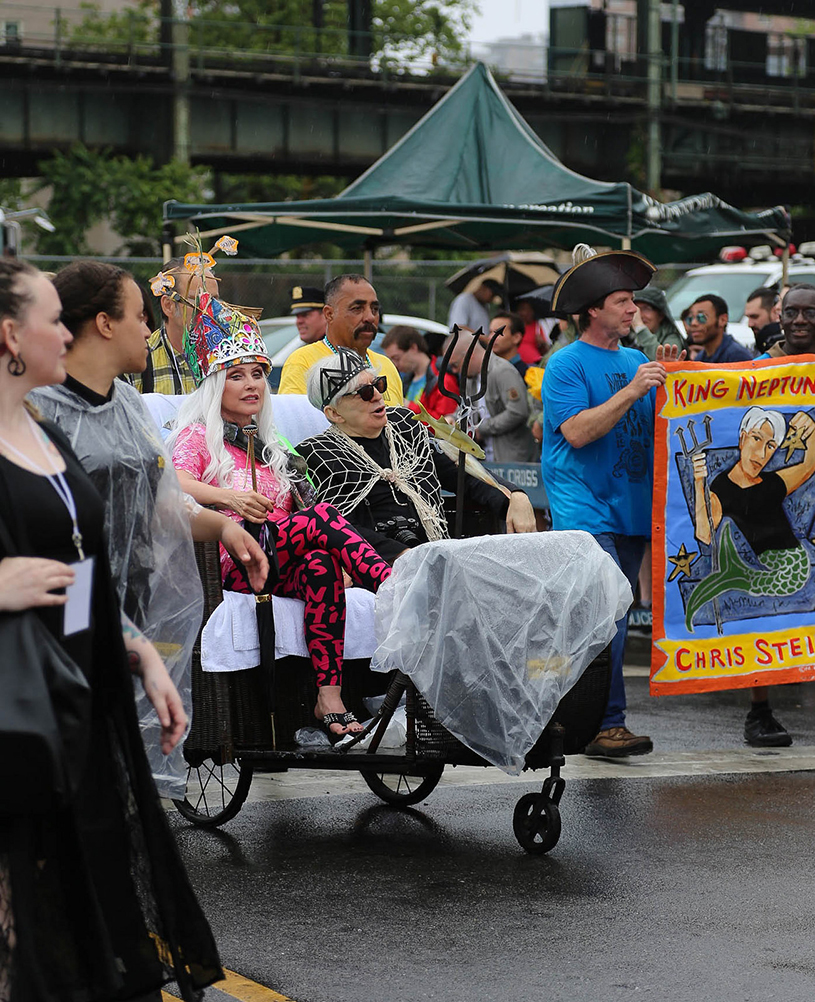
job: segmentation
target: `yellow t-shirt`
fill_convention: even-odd
[[[283,365],[278,394],[306,394],[306,379],[308,371],[316,361],[331,354],[331,349],[322,341],[298,348],[288,357]],[[378,373],[387,376],[388,386],[383,398],[387,406],[398,406],[403,404],[403,395],[401,378],[395,366],[387,356],[368,350],[367,358]]]

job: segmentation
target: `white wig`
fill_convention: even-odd
[[[762,425],[766,422],[770,423],[773,433],[773,438],[779,447],[786,436],[786,424],[783,416],[779,411],[767,410],[758,406],[753,406],[746,411],[739,426],[739,437]]]
[[[205,438],[210,457],[210,461],[203,473],[202,481],[226,488],[231,488],[235,463],[224,443],[224,422],[221,412],[222,397],[229,369],[223,369],[208,376],[196,390],[185,398],[179,409],[176,420],[176,429],[167,442],[168,452],[172,452],[178,440],[184,440],[186,430],[197,423],[205,427]],[[288,453],[280,438],[275,425],[267,386],[262,393],[260,407],[257,415],[258,437],[265,443],[259,460],[271,468],[282,492],[291,490],[291,479],[287,469]]]
[[[327,401],[323,403],[322,380],[323,371],[334,373],[338,376],[342,373],[342,367],[336,356],[333,354],[320,358],[309,368],[306,378],[307,383],[306,390],[309,401],[317,410],[324,410],[327,406],[335,407],[338,400],[344,395],[355,392],[362,383],[362,375],[369,371],[374,379],[380,371],[376,368],[362,370],[354,376],[345,384]]]

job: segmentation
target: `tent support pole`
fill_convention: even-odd
[[[167,263],[174,255],[174,229],[173,225],[170,221],[165,220],[162,227],[162,259],[163,263]]]
[[[372,285],[373,280],[373,261],[372,250],[365,247],[363,257],[363,273],[366,280]]]
[[[621,237],[621,250],[631,250],[631,241],[630,237]]]
[[[788,284],[789,259],[790,257],[790,245],[788,240],[785,245],[782,256],[782,269],[781,286],[782,288]]]

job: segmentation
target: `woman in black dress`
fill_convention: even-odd
[[[65,379],[64,357],[71,336],[61,321],[61,303],[51,282],[23,262],[0,260],[0,517],[16,552],[0,547],[0,614],[9,615],[37,607],[45,625],[87,676],[94,694],[87,726],[91,738],[78,789],[68,806],[0,818],[0,1000],[98,1000],[138,998],[175,979],[186,997],[222,976],[213,939],[186,877],[154,787],[141,742],[132,694],[131,672],[139,676],[162,724],[162,748],[168,753],[179,741],[187,724],[183,708],[157,652],[120,613],[110,579],[102,527],[104,519],[101,500],[58,429],[36,422],[23,402],[28,390]],[[75,584],[69,599],[59,590]]]

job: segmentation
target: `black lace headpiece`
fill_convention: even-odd
[[[335,348],[336,367],[329,369],[323,368],[320,373],[321,407],[326,407],[339,391],[345,386],[357,375],[366,369],[365,361],[355,352],[344,348]]]

